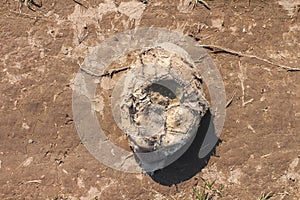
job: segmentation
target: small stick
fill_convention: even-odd
[[[42,6],[42,1],[40,1],[40,4],[38,4],[33,0],[29,1],[35,6],[39,8],[43,7]]]
[[[205,6],[208,10],[212,10],[211,9],[206,1],[202,0],[196,0],[197,3],[202,3],[200,4],[204,5],[204,8]]]
[[[235,90],[232,96],[228,102],[226,104],[226,108],[228,108],[231,104],[232,103],[234,98],[236,94],[236,90]]]
[[[99,77],[108,77],[112,78],[114,74],[115,75],[116,74],[127,70],[131,68],[130,67],[126,67],[117,69],[115,69],[109,72],[105,72],[104,74],[96,74],[91,71],[88,69],[84,68],[80,66],[80,70],[81,70],[88,74],[92,76]]]
[[[86,32],[83,36],[78,38],[78,41],[80,45],[87,37],[89,33],[90,32]]]
[[[32,183],[39,183],[39,184],[43,181],[41,180],[33,180],[25,182],[25,184]]]
[[[23,2],[26,7],[27,7],[31,10],[35,12],[36,10],[32,8],[33,7],[29,4],[31,4],[39,8],[43,7],[42,6],[42,1],[41,4],[37,4],[34,0],[20,0],[20,2]],[[21,5],[19,8],[20,11],[21,7]]]
[[[116,74],[127,70],[131,68],[129,67],[125,67],[123,68],[115,69],[109,72],[107,72],[101,75],[102,77],[107,76],[111,77],[110,78],[114,77],[112,76]]]
[[[258,57],[258,56],[247,54],[226,48],[220,46],[214,45],[209,45],[203,44],[205,45],[199,45],[202,47],[210,50],[214,53],[224,52],[229,54],[241,57],[244,57],[253,58],[264,62],[277,67],[285,70],[289,72],[296,71],[300,71],[300,68],[294,68],[283,65],[276,63],[273,62],[263,58]],[[215,49],[218,49],[218,51],[213,50]]]
[[[245,92],[244,81],[245,79],[244,74],[244,70],[243,65],[242,67],[240,60],[239,62],[240,74],[238,74],[238,78],[240,79],[242,90],[242,98],[241,96],[242,101],[242,105],[243,107],[247,104],[252,102],[254,100],[252,99],[251,99],[245,102]]]
[[[87,9],[89,8],[82,3],[76,0],[73,0],[74,2]]]

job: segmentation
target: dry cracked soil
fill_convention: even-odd
[[[197,191],[202,192],[203,180],[215,182],[214,187],[224,186],[221,192],[210,190],[206,187],[206,192],[213,193],[214,199],[257,199],[270,192],[270,199],[300,199],[300,72],[281,69],[282,65],[300,69],[300,0],[294,0],[206,0],[210,10],[203,4],[190,0],[150,0],[142,2],[137,0],[112,0],[44,1],[41,8],[33,6],[35,12],[15,1],[3,0],[0,4],[0,134],[0,199],[173,199],[197,199]],[[226,120],[215,155],[211,156],[206,166],[182,182],[167,186],[158,182],[155,178],[145,174],[133,174],[117,171],[102,164],[90,154],[80,140],[74,124],[72,112],[72,89],[74,77],[88,52],[107,38],[126,30],[148,26],[161,27],[179,31],[191,36],[202,45],[217,45],[224,49],[207,49],[214,62],[222,75],[228,100],[233,96],[231,104],[226,110]],[[114,131],[110,128],[111,121],[105,120],[107,131]]]

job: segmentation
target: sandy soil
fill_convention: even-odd
[[[215,156],[210,157],[207,165],[195,175],[184,182],[169,186],[158,183],[155,178],[142,174],[129,174],[108,168],[95,159],[80,142],[72,117],[72,83],[81,63],[88,52],[106,38],[120,32],[137,27],[157,26],[181,31],[193,37],[201,44],[216,45],[245,54],[258,56],[278,64],[300,68],[300,0],[263,1],[259,0],[244,1],[230,0],[207,0],[210,10],[201,4],[190,5],[188,0],[173,1],[151,0],[146,4],[136,0],[126,1],[101,0],[81,1],[86,8],[71,0],[65,1],[43,1],[43,5],[34,12],[24,6],[20,9],[19,1],[0,1],[0,92],[0,199],[172,199],[196,199],[193,187],[201,191],[202,178],[215,182],[216,186],[224,185],[221,199],[257,199],[264,193],[272,192],[272,199],[300,199],[300,193],[300,72],[290,72],[257,59],[220,52],[209,52],[223,77],[228,100],[236,92],[232,104],[228,107],[225,124]]]

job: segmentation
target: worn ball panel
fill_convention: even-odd
[[[208,104],[205,98],[201,84],[201,78],[197,71],[192,64],[185,60],[175,53],[172,53],[160,47],[143,50],[139,52],[140,64],[131,64],[130,69],[126,74],[123,79],[120,79],[116,85],[113,94],[113,112],[116,116],[115,118],[118,125],[124,132],[128,138],[129,144],[143,168],[147,171],[154,171],[165,165],[165,161],[172,157],[181,155],[183,151],[188,147],[195,136],[201,119],[208,108]]]

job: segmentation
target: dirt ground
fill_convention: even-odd
[[[201,191],[203,183],[202,178],[209,181],[215,180],[215,187],[223,185],[221,199],[257,199],[270,192],[273,199],[300,199],[300,72],[285,70],[257,59],[220,52],[208,51],[222,75],[228,100],[236,92],[233,101],[226,111],[226,121],[220,138],[221,142],[216,150],[216,155],[211,157],[206,167],[189,179],[176,185],[166,186],[158,183],[148,175],[124,173],[107,167],[95,159],[80,141],[72,117],[72,83],[81,63],[89,51],[106,38],[120,32],[138,27],[158,26],[184,32],[198,40],[200,44],[216,45],[248,55],[254,55],[285,66],[300,68],[300,0],[273,0],[269,1],[257,0],[207,0],[210,10],[200,3],[194,6],[186,0],[175,1],[149,0],[145,3],[135,0],[94,0],[88,1],[80,0],[83,6],[71,0],[63,1],[43,1],[43,5],[34,12],[24,6],[21,9],[19,1],[2,0],[0,4],[0,92],[0,199],[175,199],[197,199],[193,189]]]

